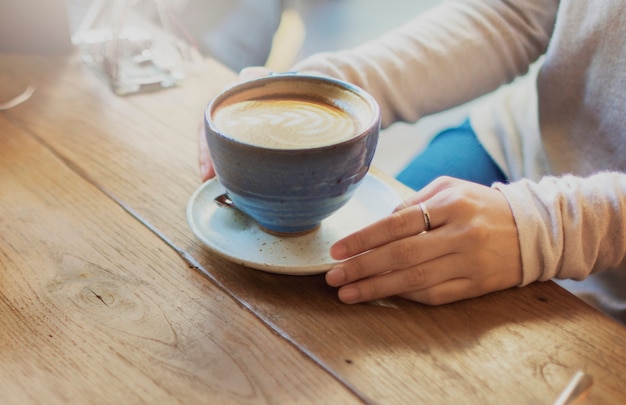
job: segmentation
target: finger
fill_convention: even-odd
[[[458,186],[467,182],[451,177],[443,176],[438,178],[437,178],[420,190],[414,193],[394,209],[394,212],[396,212],[418,204],[423,201],[426,201],[434,197],[443,190]]]
[[[207,141],[206,139],[204,126],[201,123],[198,133],[198,150],[199,168],[201,180],[203,182],[215,176],[215,173],[210,156]]]
[[[484,292],[480,291],[475,281],[468,278],[456,278],[435,285],[427,288],[398,295],[403,298],[429,305],[439,305],[446,304],[483,295],[488,291]]]
[[[329,285],[336,287],[370,277],[376,276],[382,273],[395,271],[417,266],[454,252],[454,238],[443,240],[437,234],[425,233],[397,240],[377,249],[373,249],[344,261],[336,265],[326,273],[326,280]]]
[[[345,259],[397,240],[421,233],[427,229],[426,218],[420,205],[412,205],[394,213],[334,243],[330,249],[330,253],[333,258],[340,260]],[[435,204],[430,205],[428,201],[424,201],[423,206],[427,206],[430,229],[435,228],[443,224],[440,222],[436,222],[436,218],[444,218],[437,215],[437,208]]]
[[[459,268],[463,268],[459,255],[449,255],[415,266],[400,270],[390,271],[376,276],[363,279],[340,287],[338,294],[339,299],[345,303],[359,303],[397,295],[414,294],[420,291],[432,288],[440,284],[456,279],[463,279],[465,270],[459,273]],[[427,294],[414,295],[418,298],[424,297],[429,298]],[[465,291],[458,291],[459,297]]]

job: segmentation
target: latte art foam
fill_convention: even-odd
[[[308,100],[292,99],[268,99],[262,100],[243,101],[222,107],[214,113],[214,122],[221,132],[232,138],[245,143],[277,149],[297,149],[323,146],[337,143],[351,138],[356,135],[356,126],[351,116],[344,111],[333,106]]]

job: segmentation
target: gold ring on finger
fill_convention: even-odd
[[[429,213],[424,203],[422,201],[418,204],[422,212],[425,227],[424,231],[426,232],[430,231],[431,227],[431,218]]]

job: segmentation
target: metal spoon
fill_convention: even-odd
[[[593,383],[592,377],[582,371],[578,371],[571,380],[554,403],[553,405],[566,405],[577,404],[585,398],[589,391]]]
[[[218,195],[214,200],[216,204],[222,207],[231,208],[237,208],[234,203],[228,196],[225,192],[224,194]]]

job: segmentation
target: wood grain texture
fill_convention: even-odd
[[[243,306],[188,266],[177,253],[98,189],[81,178],[44,147],[0,113],[0,404],[61,403],[119,404],[124,403],[313,403],[338,399],[350,403],[361,403],[348,389],[286,341],[279,338]]]
[[[439,307],[429,307],[394,298],[371,304],[347,306],[336,301],[335,291],[324,283],[322,276],[297,277],[269,274],[239,266],[211,254],[196,240],[186,224],[185,209],[189,197],[198,186],[196,137],[202,111],[210,97],[236,77],[219,65],[209,64],[207,74],[190,78],[183,87],[158,93],[119,98],[80,64],[72,60],[56,63],[33,75],[39,83],[38,91],[30,102],[7,113],[13,120],[51,149],[65,163],[151,229],[236,302],[246,308],[282,339],[286,340],[369,403],[551,403],[579,368],[591,374],[596,381],[589,397],[590,403],[626,403],[622,372],[626,364],[626,330],[549,281],[484,297]],[[200,285],[211,285],[197,280],[198,275],[192,271],[176,277],[193,277]],[[7,61],[7,67],[24,62]]]

